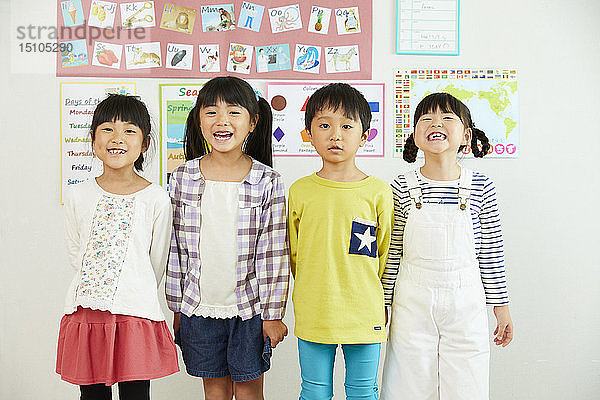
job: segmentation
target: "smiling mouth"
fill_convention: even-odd
[[[116,155],[125,154],[127,151],[124,149],[114,148],[110,148],[112,149],[107,149],[107,152],[110,154]]]
[[[234,133],[230,132],[215,132],[213,135],[214,138],[218,140],[226,140],[232,137]]]
[[[433,132],[428,135],[427,138],[428,141],[437,141],[444,140],[447,138],[446,134],[439,132]]]

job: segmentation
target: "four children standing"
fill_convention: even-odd
[[[379,399],[377,375],[381,345],[385,340],[389,306],[392,310],[382,389],[382,399],[487,399],[489,353],[486,304],[492,305],[498,322],[494,342],[505,347],[511,340],[513,329],[508,310],[501,233],[494,185],[487,177],[457,165],[457,154],[469,140],[476,156],[484,156],[489,145],[483,132],[475,128],[467,107],[449,94],[433,94],[418,104],[415,117],[415,131],[407,143],[404,159],[413,162],[419,149],[426,155],[424,167],[399,176],[391,186],[357,168],[354,156],[367,139],[372,112],[362,94],[347,84],[330,84],[314,92],[306,106],[305,124],[312,144],[322,160],[322,168],[290,186],[287,215],[282,178],[271,167],[271,108],[243,79],[222,76],[205,83],[187,120],[185,143],[186,162],[172,172],[170,184],[171,206],[164,207],[164,197],[134,172],[141,164],[150,139],[145,106],[135,98],[112,96],[97,107],[91,131],[95,154],[104,162],[104,174],[88,183],[75,186],[66,198],[66,218],[69,248],[76,275],[70,288],[59,337],[57,368],[63,379],[81,386],[82,399],[110,399],[110,385],[119,381],[119,388],[136,387],[132,394],[122,391],[120,399],[149,399],[149,380],[178,371],[174,345],[157,302],[156,287],[166,267],[166,302],[174,314],[173,328],[189,375],[202,377],[206,399],[262,399],[263,375],[269,368],[271,351],[286,335],[285,314],[290,269],[294,279],[293,304],[302,382],[300,400],[332,399],[333,393],[333,367],[338,344],[344,353],[346,399]],[[98,340],[98,324],[113,332]]]

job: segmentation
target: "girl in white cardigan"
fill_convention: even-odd
[[[65,231],[70,262],[75,274],[66,297],[65,314],[61,321],[58,344],[56,372],[66,381],[80,386],[81,399],[111,399],[111,385],[119,382],[119,399],[149,399],[150,379],[162,377],[178,371],[176,349],[158,301],[157,288],[165,270],[172,224],[172,212],[169,197],[160,186],[150,183],[134,171],[142,169],[143,155],[150,145],[151,120],[146,107],[136,96],[111,95],[98,105],[94,113],[90,131],[94,154],[103,162],[103,174],[68,189],[65,199]]]

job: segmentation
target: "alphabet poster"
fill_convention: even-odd
[[[61,161],[61,204],[64,191],[68,186],[82,182],[92,176],[100,175],[103,166],[96,159],[93,163],[92,147],[90,133],[90,127],[94,111],[97,105],[110,94],[119,94],[136,95],[136,84],[125,82],[104,83],[86,82],[74,83],[60,82],[60,125]]]
[[[225,72],[244,78],[265,79],[370,80],[372,72],[372,27],[373,19],[372,0],[343,0],[322,3],[306,0],[217,0],[209,2],[200,2],[193,0],[106,1],[94,0],[57,0],[57,33],[61,51],[57,52],[56,77],[185,78],[211,78]]]
[[[490,151],[486,158],[518,158],[520,149],[520,136],[519,107],[517,81],[517,71],[513,69],[441,69],[437,70],[406,69],[395,71],[395,131],[394,156],[401,157],[405,142],[414,129],[414,112],[419,101],[427,95],[436,92],[445,92],[451,94],[463,102],[469,109],[475,126],[484,131],[490,142]],[[471,149],[468,145],[463,151],[465,157],[472,157]]]
[[[309,97],[319,88],[323,86],[323,83],[297,82],[292,83],[276,82],[266,82],[266,99],[270,102],[273,112],[273,156],[317,156],[317,153],[311,143],[305,125],[305,107]],[[383,157],[385,146],[384,123],[384,83],[355,83],[351,85],[363,94],[370,106],[372,117],[366,144],[358,150],[357,156],[372,157]]]

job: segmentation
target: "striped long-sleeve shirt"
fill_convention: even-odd
[[[484,174],[477,172],[473,172],[471,197],[470,203],[475,241],[475,248],[486,297],[486,304],[495,306],[508,304],[508,295],[507,291],[502,233],[495,187],[494,183]],[[403,253],[403,233],[411,203],[405,175],[399,175],[391,185],[394,197],[394,227],[392,233],[387,265],[382,278],[386,304],[391,306],[396,278]],[[422,199],[424,203],[440,203],[450,206],[458,204],[458,181],[441,182],[429,180],[417,170],[417,176],[422,192]]]

